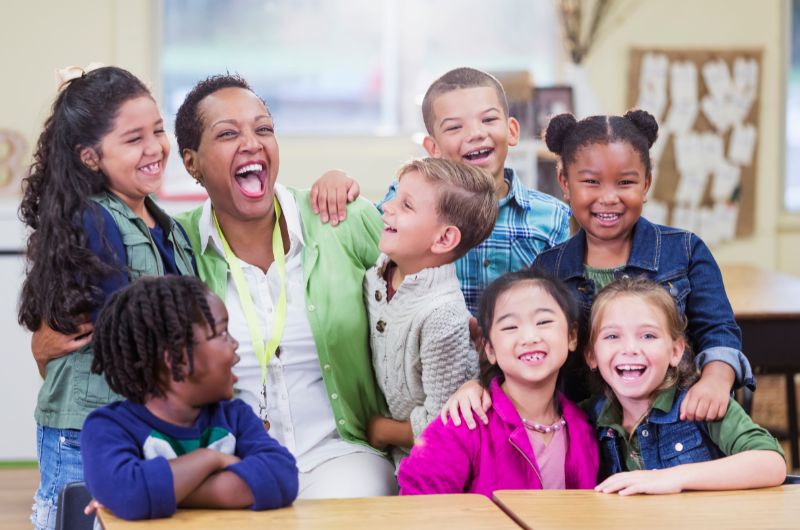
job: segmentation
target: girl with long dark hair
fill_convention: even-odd
[[[170,147],[157,106],[145,83],[127,71],[114,67],[99,67],[86,72],[73,68],[56,72],[61,88],[36,146],[31,174],[26,180],[20,215],[31,232],[27,244],[28,265],[19,305],[19,322],[33,332],[48,326],[59,333],[75,336],[88,329],[108,296],[139,276],[169,274],[195,275],[191,249],[182,228],[148,198],[160,188]],[[44,379],[36,407],[37,449],[41,478],[32,519],[38,529],[54,529],[58,491],[65,483],[83,480],[80,451],[80,430],[88,413],[121,397],[110,390],[103,376],[91,373],[92,350],[87,338],[73,340],[77,350],[38,366]]]

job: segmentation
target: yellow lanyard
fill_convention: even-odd
[[[272,334],[269,343],[265,345],[254,304],[238,259],[232,251],[220,227],[215,213],[213,214],[216,227],[223,244],[226,259],[239,295],[255,354],[262,368],[262,379],[264,403],[261,407],[262,411],[262,419],[266,424],[266,367],[276,350],[282,337],[286,318],[285,259],[282,237],[279,221],[281,214],[281,209],[276,196],[274,199],[276,218],[272,241],[274,259],[281,282],[281,289],[276,308]]]

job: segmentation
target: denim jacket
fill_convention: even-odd
[[[634,227],[632,247],[627,265],[615,272],[615,279],[634,275],[643,276],[664,286],[676,301],[679,311],[688,318],[688,338],[696,354],[696,363],[701,368],[713,361],[722,361],[731,366],[736,374],[735,390],[745,385],[755,391],[755,382],[749,362],[742,352],[741,331],[735,321],[731,306],[726,295],[720,271],[710,251],[699,237],[688,231],[652,224],[641,216]],[[591,308],[596,295],[594,281],[584,276],[585,231],[582,229],[565,243],[540,253],[533,264],[563,280],[573,293],[579,305],[581,330],[587,331]],[[579,399],[567,393],[567,397],[574,400]]]
[[[680,406],[688,390],[677,391],[671,408],[668,413],[657,408],[652,409],[647,419],[636,430],[639,443],[640,455],[646,470],[664,469],[684,464],[705,462],[718,459],[726,456],[712,440],[703,422],[697,421],[680,420]],[[590,421],[596,430],[600,454],[600,480],[624,470],[620,460],[619,435],[613,428],[596,425],[607,398],[602,395],[593,399],[589,411]]]

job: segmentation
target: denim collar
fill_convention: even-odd
[[[633,241],[629,259],[625,267],[634,267],[654,272],[658,270],[659,255],[661,234],[659,228],[640,216],[633,230]],[[556,274],[559,279],[566,280],[584,276],[584,252],[586,240],[586,233],[582,227],[577,234],[566,242],[559,253],[556,269]]]
[[[652,423],[663,424],[676,423],[679,419],[680,406],[685,395],[685,391],[676,397],[676,388],[672,387],[664,391],[657,396],[650,411],[647,421]],[[627,435],[622,426],[622,415],[621,411],[617,410],[608,399],[604,398],[604,403],[597,418],[597,427],[604,430],[598,429],[598,439],[611,436],[610,430],[616,431],[620,436]]]
[[[160,208],[150,196],[146,196],[144,202],[146,208],[160,226],[165,230],[171,232],[174,222],[169,215]],[[120,213],[126,218],[134,222],[139,218],[127,205],[124,201],[110,191],[104,190],[103,193],[108,197],[110,202],[109,207]]]

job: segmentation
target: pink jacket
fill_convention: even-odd
[[[438,417],[429,425],[416,442],[410,456],[401,463],[398,474],[401,495],[461,493],[478,493],[490,498],[495,490],[542,489],[540,474],[528,436],[520,417],[511,401],[500,388],[503,378],[498,376],[492,382],[490,390],[494,406],[487,412],[488,426],[477,420],[476,430],[469,430],[464,421],[457,428],[451,420],[444,426]],[[599,463],[599,454],[595,432],[588,423],[588,417],[577,406],[560,395],[569,441],[565,466],[566,489],[591,489],[596,486]]]

